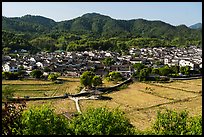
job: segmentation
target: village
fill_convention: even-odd
[[[26,50],[22,49],[22,50],[16,53],[16,57],[12,57],[8,55],[2,55],[2,72],[18,72],[20,68],[25,71],[28,76],[32,70],[36,69],[43,70],[47,69],[50,71],[42,71],[45,73],[42,75],[48,75],[53,72],[57,72],[66,77],[79,77],[83,72],[91,69],[95,70],[95,74],[102,76],[107,74],[109,72],[104,71],[107,67],[111,71],[115,71],[119,72],[127,77],[131,75],[134,71],[132,65],[136,63],[142,63],[149,67],[157,68],[161,67],[165,65],[171,66],[175,65],[180,66],[190,66],[191,70],[199,70],[202,66],[202,49],[194,46],[192,46],[185,48],[179,48],[175,47],[143,48],[139,49],[135,48],[131,48],[128,55],[120,55],[119,53],[107,51],[95,51],[73,52],[54,52],[50,53],[46,52],[41,52],[34,55],[28,54]],[[102,61],[106,58],[112,58],[115,62],[110,66],[105,66]]]

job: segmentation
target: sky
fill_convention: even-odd
[[[142,18],[148,20],[160,20],[175,26],[183,24],[187,26],[192,25],[196,23],[202,23],[202,2],[2,2],[2,15],[8,17],[20,17],[28,14],[33,15],[38,15],[50,18],[58,22],[59,21],[69,20],[83,15],[87,13],[94,13],[92,12],[98,13],[109,16],[112,18],[126,20]]]

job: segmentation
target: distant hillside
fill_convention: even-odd
[[[180,37],[180,36],[201,38],[202,31],[193,30],[184,25],[178,26],[173,26],[164,22],[160,21],[150,21],[142,19],[122,20],[117,20],[107,16],[96,13],[88,13],[74,19],[59,22],[55,22],[54,20],[40,16],[36,16],[28,15],[21,17],[16,17],[12,18],[2,17],[2,29],[20,33],[34,33],[41,34],[56,31],[61,32],[59,31],[64,31],[72,33],[81,34],[90,34],[99,37],[108,37],[106,38],[115,37],[139,37],[162,38],[166,38],[171,39],[174,37]]]
[[[202,29],[202,23],[196,23],[196,24],[189,26],[189,28],[194,29]]]
[[[40,51],[52,52],[58,50],[71,51],[75,51],[106,50],[113,51],[117,52],[121,54],[128,54],[128,49],[135,47],[143,48],[144,47],[167,47],[169,46],[184,47],[192,45],[202,47],[202,29],[192,29],[184,25],[174,26],[164,22],[160,21],[150,21],[142,19],[122,20],[117,20],[107,16],[96,13],[88,13],[79,17],[69,20],[57,22],[51,19],[40,16],[27,15],[20,17],[14,17],[10,18],[2,16],[2,47],[4,55],[9,51],[13,52],[17,50],[26,49],[31,53],[36,53]]]
[[[19,17],[8,18],[6,17],[2,17],[2,29],[4,30],[8,30],[18,32],[28,32],[32,33],[37,32],[37,33],[48,32],[56,23],[55,21],[41,16],[37,16],[25,15],[27,16]]]

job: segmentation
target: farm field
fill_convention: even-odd
[[[158,110],[163,110],[166,108],[173,109],[178,111],[185,110],[189,111],[189,115],[202,115],[202,79],[196,79],[192,80],[185,80],[175,81],[170,83],[136,82],[130,85],[126,89],[103,95],[112,98],[111,100],[80,100],[79,102],[82,112],[91,107],[107,107],[111,109],[118,108],[124,111],[126,116],[134,126],[140,129],[144,129],[149,127],[154,120],[156,116]],[[2,81],[2,90],[7,86],[11,87],[16,90],[14,96],[45,96],[44,94],[51,96],[62,95],[65,93],[78,93],[77,89],[80,84],[79,78],[59,78],[65,82],[62,84],[55,84],[49,81],[24,80],[24,81],[17,80],[13,81]],[[54,109],[56,113],[61,114],[67,112],[76,112],[75,102],[69,99],[55,99],[53,100],[27,101],[27,105],[28,107],[45,104],[51,105]],[[113,84],[105,82],[105,87]]]

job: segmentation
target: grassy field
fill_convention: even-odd
[[[109,100],[80,100],[79,102],[82,112],[91,107],[107,107],[111,109],[118,108],[124,111],[127,118],[129,118],[132,124],[136,127],[140,129],[144,129],[150,127],[151,123],[154,122],[156,115],[158,110],[162,110],[167,108],[179,111],[184,110],[188,110],[190,115],[202,115],[202,79],[195,79],[193,80],[189,80],[175,81],[171,83],[161,83],[145,82],[147,83],[140,82],[136,82],[130,85],[125,89],[104,95],[113,99]],[[24,81],[17,80],[11,81],[2,80],[2,90],[5,86],[9,86],[16,90],[14,96],[45,96],[44,93],[48,96],[62,95],[65,93],[69,93],[73,94],[78,92],[77,89],[79,85],[80,87],[80,82],[78,78],[59,78],[64,81],[63,84],[55,84],[49,81],[24,80]],[[55,99],[57,100],[33,101],[26,102],[28,107],[45,104],[50,104],[55,110],[55,112],[59,114],[67,112],[76,112],[75,104],[72,100],[66,99]],[[113,85],[113,83],[109,83],[105,81],[105,86]]]

